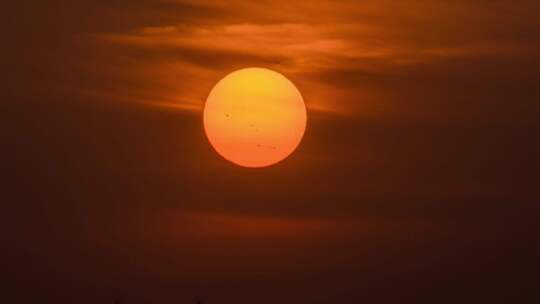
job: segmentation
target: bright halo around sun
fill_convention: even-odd
[[[246,167],[264,167],[272,165],[288,157],[298,146],[305,132],[307,119],[306,109],[302,96],[293,83],[280,73],[265,68],[246,68],[230,73],[216,84],[211,91],[205,105],[203,117],[205,132],[213,148],[224,158],[238,165]]]

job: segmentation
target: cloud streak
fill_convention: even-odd
[[[166,24],[133,27],[127,31],[99,32],[94,34],[96,48],[105,48],[119,56],[118,62],[127,56],[138,63],[116,72],[122,74],[145,74],[156,86],[141,85],[147,88],[140,94],[147,104],[152,102],[151,96],[165,95],[166,100],[178,100],[190,109],[200,108],[213,82],[232,70],[248,66],[263,66],[282,71],[300,85],[311,110],[350,115],[383,115],[397,105],[389,103],[385,92],[392,88],[369,85],[379,79],[408,79],[422,76],[423,71],[440,67],[451,68],[460,60],[476,62],[487,56],[494,60],[519,57],[535,60],[538,48],[537,42],[520,38],[519,33],[534,32],[534,23],[520,21],[520,16],[526,13],[527,4],[518,9],[503,1],[491,5],[489,9],[482,5],[468,4],[464,2],[450,3],[442,1],[413,3],[376,2],[368,1],[360,4],[347,1],[337,2],[322,1],[316,4],[293,4],[280,1],[270,9],[263,3],[249,3],[232,1],[226,4],[219,2],[171,1],[166,4],[191,7],[181,17]],[[507,17],[497,24],[490,23],[496,13],[505,11]],[[479,26],[466,28],[462,24],[467,20]],[[136,88],[126,87],[126,91],[136,91]],[[404,94],[418,94],[409,89]],[[360,79],[348,75],[363,75]],[[331,81],[322,81],[331,76]]]

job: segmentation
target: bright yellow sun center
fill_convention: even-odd
[[[307,118],[305,105],[302,96],[294,84],[281,74],[268,69],[258,68],[245,68],[231,73],[219,81],[210,92],[204,110],[204,126],[208,139],[216,151],[226,159],[236,164],[247,167],[265,167],[276,163],[284,159],[294,151],[300,142],[305,131]]]

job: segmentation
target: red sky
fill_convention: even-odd
[[[0,51],[0,61],[4,67],[1,129],[5,194],[0,215],[4,281],[10,292],[4,296],[16,302],[64,303],[110,303],[118,296],[126,303],[192,303],[197,296],[211,303],[321,303],[526,302],[537,290],[534,267],[539,252],[535,233],[538,229],[539,171],[540,26],[538,1],[443,1],[236,1],[64,0],[36,1],[24,0],[2,5],[4,47]],[[291,157],[274,167],[253,171],[229,164],[214,153],[202,130],[201,111],[210,88],[229,71],[252,66],[271,68],[284,74],[300,88],[308,107],[309,123],[303,143]]]

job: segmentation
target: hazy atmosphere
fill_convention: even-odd
[[[540,2],[523,0],[314,1],[80,0],[21,1],[4,2],[1,15],[3,44],[0,54],[3,69],[0,123],[3,186],[0,217],[2,284],[7,290],[0,300],[15,303],[144,303],[258,303],[538,303],[538,284],[540,173]],[[242,168],[224,160],[212,148],[205,135],[201,114],[211,88],[226,75],[238,69],[258,66],[278,71],[291,80],[302,94],[307,110],[307,128],[298,149],[283,161],[263,169]]]

